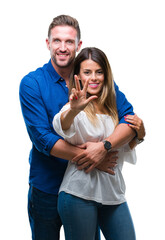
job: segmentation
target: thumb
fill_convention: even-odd
[[[87,104],[88,103],[93,100],[99,98],[95,95],[94,95],[92,96],[91,96],[87,99],[86,100]]]

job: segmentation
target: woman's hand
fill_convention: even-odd
[[[75,78],[75,82],[76,88],[73,88],[71,92],[72,92],[69,99],[70,103],[70,108],[75,111],[80,111],[84,109],[88,104],[92,100],[97,98],[98,97],[94,95],[89,97],[90,98],[86,98],[88,85],[89,81],[89,80],[85,82],[85,83],[82,90],[81,91],[79,80],[77,75],[75,75],[74,78]]]
[[[131,124],[128,124],[129,126],[130,127],[136,131],[137,132],[137,136],[138,140],[140,140],[144,138],[145,136],[145,130],[144,125],[142,119],[140,119],[136,114],[134,115],[129,115],[125,116],[125,121],[129,122]]]

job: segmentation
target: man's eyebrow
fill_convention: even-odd
[[[60,40],[60,38],[56,37],[52,37],[52,40]]]
[[[66,39],[66,41],[70,41],[75,42],[75,39]]]

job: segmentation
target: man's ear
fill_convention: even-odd
[[[46,44],[49,51],[50,49],[50,43],[48,37],[46,40]]]
[[[78,44],[77,51],[78,53],[80,50],[82,45],[82,41],[80,40]]]

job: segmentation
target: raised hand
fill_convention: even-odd
[[[84,85],[82,90],[81,91],[79,80],[77,75],[74,76],[76,88],[73,88],[71,92],[72,92],[69,99],[70,103],[70,108],[73,110],[80,111],[84,109],[88,104],[91,101],[97,98],[99,98],[95,95],[91,96],[88,98],[87,97],[87,92],[88,84],[90,79],[86,81]]]

